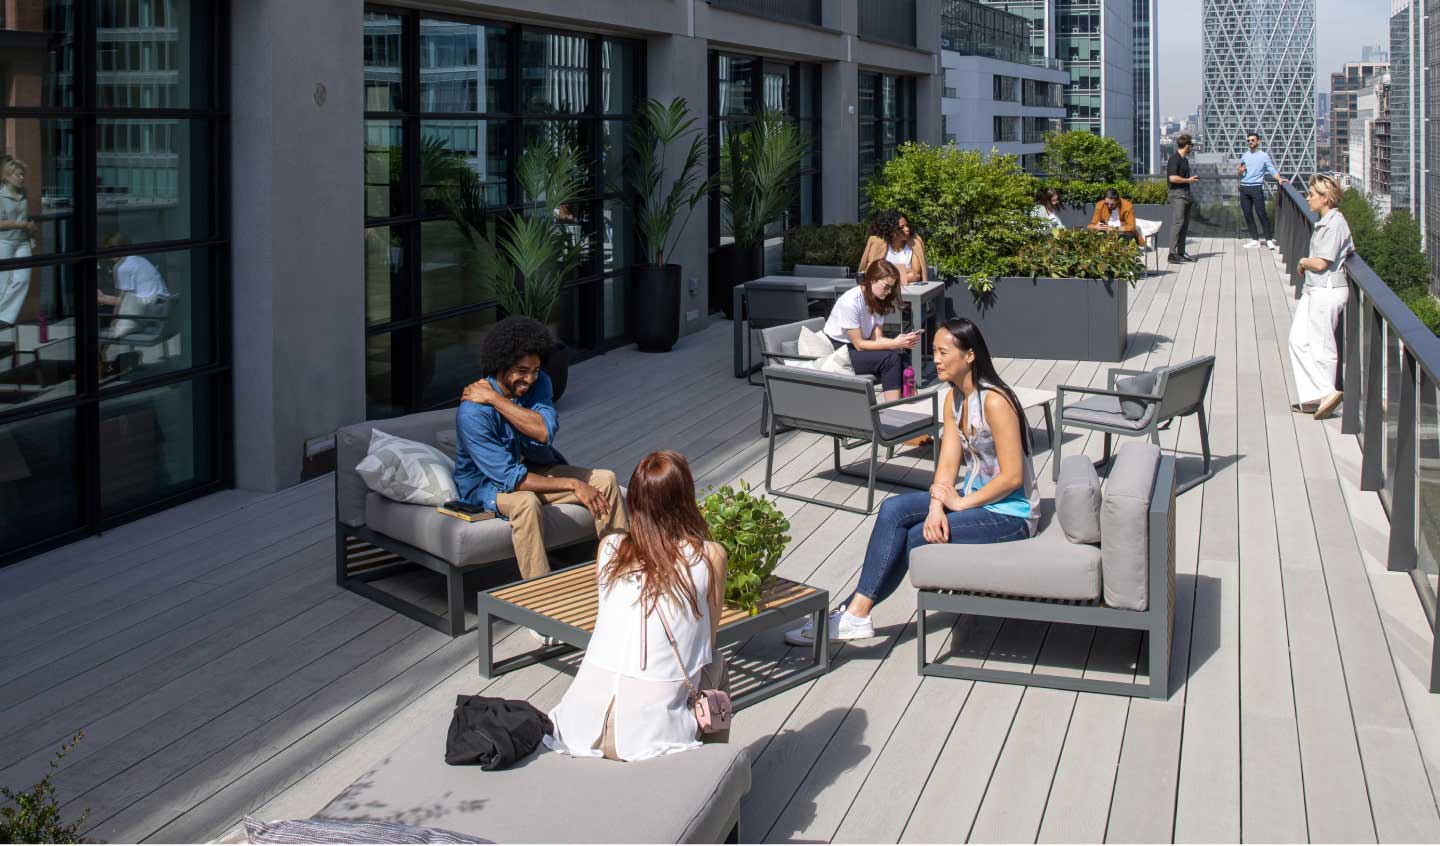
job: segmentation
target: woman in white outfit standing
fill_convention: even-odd
[[[28,200],[25,190],[26,166],[21,160],[11,158],[0,165],[0,260],[32,256],[38,229],[37,225],[29,219]],[[10,325],[16,322],[29,290],[30,268],[0,271],[0,324]]]
[[[1343,400],[1343,393],[1335,389],[1338,355],[1334,331],[1348,300],[1349,287],[1342,267],[1354,248],[1348,223],[1337,208],[1344,192],[1338,182],[1329,176],[1317,175],[1310,180],[1306,203],[1320,218],[1312,232],[1307,256],[1297,263],[1305,273],[1305,282],[1301,299],[1293,316],[1289,342],[1298,399],[1291,407],[1294,411],[1313,415],[1315,419],[1326,419]]]
[[[599,596],[595,629],[574,680],[550,716],[554,733],[544,739],[549,748],[575,756],[635,761],[699,747],[698,725],[688,701],[692,690],[723,688],[723,673],[715,644],[726,581],[727,554],[723,547],[709,539],[708,526],[696,503],[693,478],[685,457],[669,450],[651,453],[639,462],[630,481],[626,498],[630,531],[602,538],[596,564]]]

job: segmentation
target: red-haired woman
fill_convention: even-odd
[[[672,451],[657,451],[640,460],[630,480],[627,497],[629,532],[607,535],[601,542],[597,557],[599,604],[594,632],[574,681],[550,715],[555,732],[544,741],[550,748],[576,756],[635,761],[700,746],[697,722],[688,704],[690,688],[701,689],[704,672],[716,654],[715,639],[725,586],[727,555],[723,547],[709,539],[707,524],[697,505],[692,474],[684,457]],[[716,680],[707,679],[704,687],[716,687]]]

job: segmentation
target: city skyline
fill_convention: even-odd
[[[1201,37],[1201,4],[1187,0],[1159,0],[1157,34],[1160,50],[1160,107],[1163,116],[1184,117],[1196,111],[1201,101],[1202,74]],[[1367,45],[1388,45],[1391,0],[1316,0],[1317,26],[1316,79],[1328,81],[1330,73],[1338,70],[1347,62],[1361,61],[1361,48]]]

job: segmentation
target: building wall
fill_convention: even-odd
[[[1137,173],[1150,174],[1158,172],[1162,165],[1159,152],[1160,134],[1158,126],[1160,118],[1159,105],[1159,48],[1157,36],[1158,0],[1134,0],[1133,28],[1134,32],[1133,68],[1135,109],[1135,168]]]
[[[1424,165],[1425,245],[1431,264],[1431,291],[1440,295],[1440,27],[1434,24],[1440,17],[1440,0],[1424,0],[1424,27],[1423,36],[1424,72],[1423,115],[1424,135]]]
[[[1330,131],[1330,169],[1342,173],[1350,172],[1349,152],[1350,146],[1350,122],[1357,117],[1358,100],[1362,93],[1371,88],[1378,77],[1388,71],[1388,63],[1346,63],[1342,70],[1331,74],[1329,127]]]
[[[1043,141],[1036,139],[1026,144],[1024,133],[1026,120],[1061,121],[1065,115],[1064,106],[1054,107],[1025,105],[1023,95],[1024,81],[1028,80],[1063,86],[1069,77],[1065,72],[977,56],[969,56],[946,50],[942,52],[946,89],[954,95],[943,98],[942,109],[946,126],[946,141],[954,143],[961,148],[986,152],[993,150],[1015,156],[1036,156],[1044,151]],[[995,100],[995,76],[1018,79],[1022,90],[1020,102]],[[995,117],[1018,119],[1021,140],[1013,142],[995,141]]]

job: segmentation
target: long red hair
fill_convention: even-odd
[[[638,463],[629,483],[626,501],[630,527],[601,576],[601,582],[612,586],[619,578],[638,574],[642,580],[641,603],[646,610],[654,609],[661,597],[668,597],[676,603],[688,606],[697,617],[701,615],[700,598],[688,566],[679,566],[682,560],[681,545],[688,543],[694,554],[704,555],[704,543],[710,539],[708,526],[696,502],[693,475],[685,458],[676,451],[660,450],[649,454]]]

